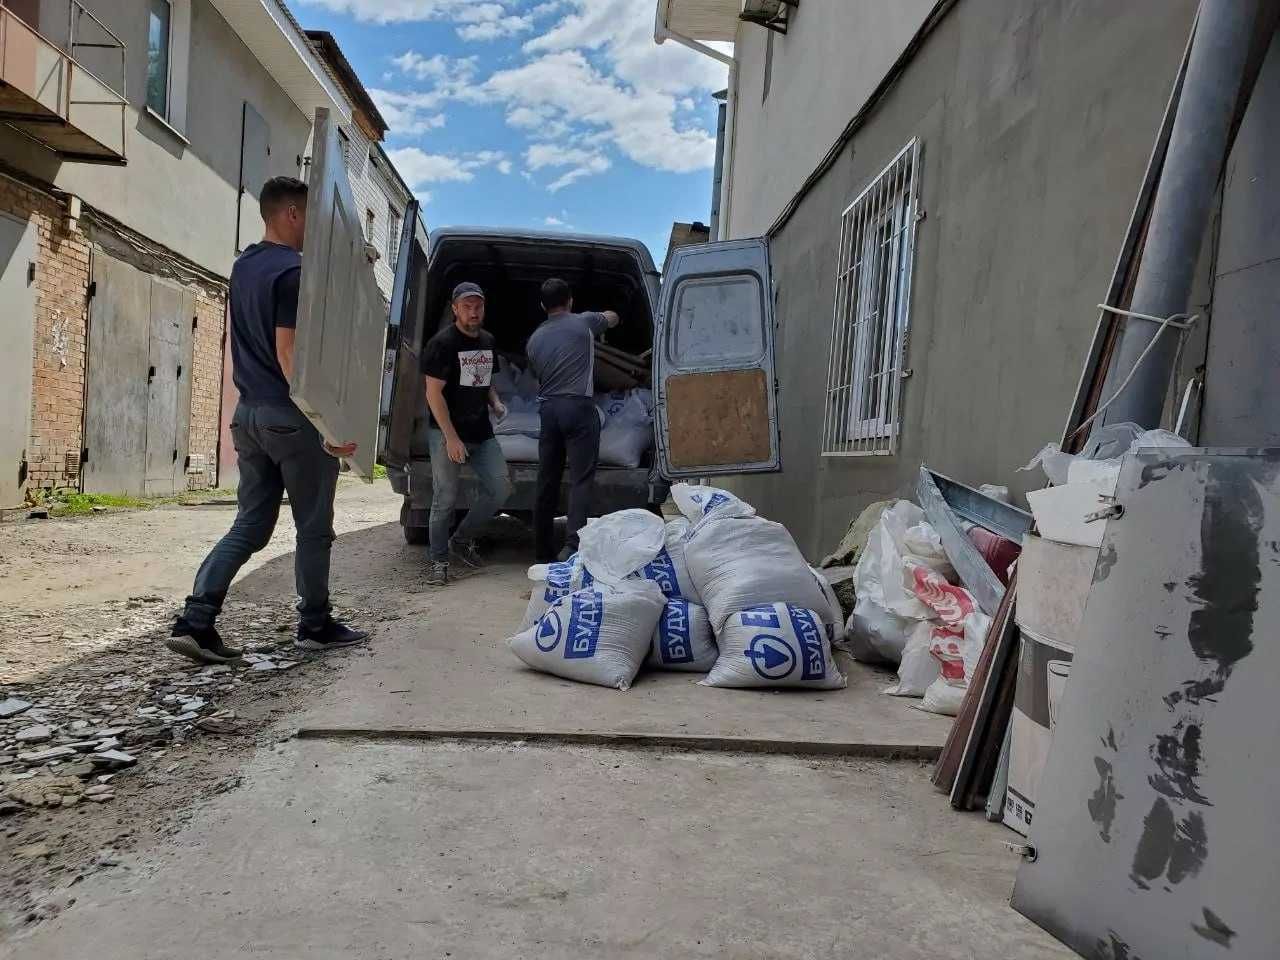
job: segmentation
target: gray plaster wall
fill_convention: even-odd
[[[761,236],[839,135],[858,106],[866,100],[934,6],[937,0],[807,0],[792,13],[787,35],[774,35],[768,99],[763,96],[769,30],[744,21],[738,28],[734,51],[738,68],[732,143],[732,176],[729,201],[721,209],[728,213],[725,238]]]
[[[724,481],[770,517],[787,524],[806,553],[814,557],[835,545],[860,508],[880,498],[911,494],[921,461],[966,483],[1002,482],[1021,492],[1040,479],[1016,470],[1045,443],[1059,436],[1137,192],[1191,26],[1195,0],[1140,0],[1120,5],[1103,0],[962,0],[935,30],[893,90],[771,244],[777,301],[783,473]],[[827,459],[820,452],[840,213],[912,136],[922,139],[922,207],[913,284],[899,453],[893,457]]]
[[[145,111],[147,7],[144,3],[115,0],[84,0],[86,6],[126,43],[128,54],[126,136],[127,166],[119,167],[60,161],[55,155],[11,132],[0,132],[0,158],[75,194],[134,229],[221,276],[228,276],[235,253],[242,105],[248,99],[271,127],[269,175],[298,175],[298,158],[305,154],[312,124],[207,0],[192,0],[185,140]],[[119,77],[103,64],[93,64],[109,82]],[[59,42],[66,29],[51,29],[50,38]]]

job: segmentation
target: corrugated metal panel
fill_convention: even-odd
[[[295,21],[279,0],[209,0],[273,78],[306,116],[313,119],[316,108],[328,108],[341,115],[344,121],[350,121],[350,109],[346,99],[315,56]]]
[[[658,25],[688,38],[701,41],[734,42],[742,0],[659,0],[658,11]]]

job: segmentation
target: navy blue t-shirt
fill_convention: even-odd
[[[276,327],[295,328],[301,267],[301,254],[289,247],[263,240],[247,248],[236,260],[231,273],[230,288],[231,344],[234,382],[244,403],[251,406],[291,406],[289,386],[277,359],[275,337]]]

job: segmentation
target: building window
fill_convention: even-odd
[[[350,142],[349,137],[340,127],[338,130],[338,138],[342,160],[345,168],[350,169]]]
[[[157,114],[166,119],[169,115],[170,62],[172,9],[169,0],[149,0],[147,56],[146,92],[146,105]]]
[[[366,242],[371,243],[373,242],[376,218],[373,210],[367,208],[365,222],[365,236]]]
[[[834,456],[895,454],[900,426],[901,387],[908,321],[918,193],[919,142],[913,140],[862,192],[841,216],[835,299],[823,437],[823,454]]]
[[[400,236],[403,226],[403,217],[396,209],[388,204],[389,224],[387,242],[387,259],[394,269],[398,261],[400,242]]]

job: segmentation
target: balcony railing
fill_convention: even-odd
[[[0,121],[50,149],[66,160],[120,165],[126,162],[125,150],[127,50],[123,42],[77,0],[66,0],[66,21],[35,28],[0,0]],[[50,32],[60,35],[66,26],[62,44],[49,38]],[[49,0],[38,5],[42,13],[50,10]],[[114,87],[100,73],[113,73]],[[89,61],[99,70],[89,69]]]

